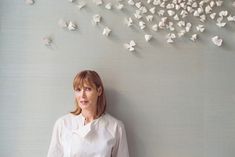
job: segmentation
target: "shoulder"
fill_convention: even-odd
[[[103,126],[109,130],[109,131],[113,133],[116,132],[121,129],[121,130],[124,129],[124,125],[122,121],[117,119],[117,118],[114,117],[107,113],[106,113],[102,116],[102,120],[101,122]]]
[[[57,119],[55,123],[55,127],[61,127],[72,128],[74,124],[74,122],[77,118],[79,116],[74,115],[70,113],[68,114],[67,114]]]
[[[104,121],[108,123],[113,124],[119,125],[123,123],[123,122],[114,117],[108,113],[105,113],[102,118]]]
[[[64,115],[60,117],[56,120],[56,123],[59,123],[68,122],[74,119],[75,117],[75,115],[73,115],[69,113],[69,114]]]

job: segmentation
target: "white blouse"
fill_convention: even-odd
[[[97,119],[85,125],[84,124],[85,119],[82,114],[78,115],[68,114],[62,117],[57,120],[54,126],[51,142],[48,153],[47,157],[129,157],[128,147],[127,142],[125,130],[123,123],[110,115],[106,113]]]

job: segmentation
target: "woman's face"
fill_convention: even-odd
[[[92,111],[96,111],[97,103],[98,96],[100,96],[102,91],[101,92],[101,88],[96,89],[95,85],[90,85],[85,83],[84,86],[81,87],[76,90],[75,91],[75,97],[79,106],[82,110]]]

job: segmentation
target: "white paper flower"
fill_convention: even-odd
[[[153,15],[148,15],[147,14],[146,19],[148,22],[152,22],[153,20]]]
[[[180,21],[176,24],[180,27],[184,27],[186,25],[185,21]]]
[[[181,37],[185,35],[186,31],[184,30],[180,30],[178,33],[178,37]]]
[[[181,2],[180,4],[179,2],[180,7],[184,9],[186,9],[186,5],[185,2]]]
[[[193,34],[190,39],[193,41],[196,41],[198,39],[198,35],[197,34]]]
[[[185,18],[188,14],[189,13],[185,10],[182,10],[180,14],[182,18]]]
[[[154,0],[147,0],[147,3],[149,4]]]
[[[200,15],[198,11],[196,9],[193,14],[193,16],[198,17]]]
[[[44,45],[47,46],[51,46],[52,42],[52,38],[50,37],[43,37],[43,39],[42,40]]]
[[[190,13],[194,12],[194,10],[191,6],[187,6],[187,11]]]
[[[166,37],[167,39],[167,43],[173,43],[175,41],[173,39],[177,38],[175,37],[177,36],[173,33],[169,33],[169,35],[168,33]]]
[[[148,12],[147,8],[143,6],[141,6],[139,10],[140,10],[142,14],[144,14]]]
[[[149,10],[152,14],[156,14],[155,13],[156,8],[154,7],[150,8]]]
[[[193,8],[197,8],[198,6],[197,2],[194,2],[192,5]]]
[[[216,25],[221,28],[224,27],[225,27],[226,23],[227,22],[217,22]]]
[[[158,13],[159,16],[163,16],[165,12],[165,10],[159,10]]]
[[[34,0],[25,0],[25,4],[29,5],[33,5],[34,4]]]
[[[124,20],[125,24],[127,24],[128,28],[129,27],[133,25],[133,21],[131,17],[127,18],[125,18],[125,22]]]
[[[215,5],[215,2],[213,1],[212,2],[211,0],[210,5],[212,9]]]
[[[164,1],[160,4],[160,7],[165,8],[166,4]]]
[[[120,3],[119,2],[116,6],[116,7],[118,10],[122,10],[124,7],[124,5]]]
[[[186,32],[189,32],[191,30],[192,24],[188,22],[189,23],[187,23],[185,28]]]
[[[228,15],[228,11],[226,9],[225,11],[221,11],[219,12],[219,16],[224,17],[222,16],[227,16]]]
[[[172,26],[167,26],[167,29],[171,30],[169,31],[174,31],[176,29]]]
[[[166,26],[165,22],[164,21],[160,21],[158,25],[158,26],[160,29],[164,29]]]
[[[137,2],[136,4],[135,2],[135,6],[138,8],[140,8],[142,6],[141,2]]]
[[[199,15],[203,13],[203,8],[199,7],[197,10],[199,14]]]
[[[167,38],[167,43],[174,43],[174,40],[171,38]]]
[[[105,36],[109,36],[111,32],[111,31],[112,30],[107,27],[106,26],[103,30],[103,33],[101,33]]]
[[[153,32],[154,31],[158,31],[158,25],[156,24],[155,23],[152,27]]]
[[[221,17],[218,17],[216,21],[219,23],[221,23],[223,19],[223,16],[219,16]]]
[[[212,39],[212,41],[215,45],[220,46],[222,45],[223,41],[222,39],[217,36],[214,36]]]
[[[167,25],[166,23],[166,28],[170,30],[170,31],[174,31],[176,29],[173,27],[174,23],[170,21],[169,21]]]
[[[205,28],[204,25],[200,25],[196,26],[197,31],[204,32]]]
[[[169,21],[168,24],[168,26],[173,26],[175,24],[173,22]]]
[[[152,39],[152,35],[148,34],[145,34],[145,39],[147,42],[151,40]]]
[[[177,21],[179,20],[179,18],[177,14],[172,18]]]
[[[128,4],[131,5],[135,5],[135,2],[132,0],[128,0]]]
[[[224,1],[218,0],[216,2],[217,7],[218,6],[222,6],[223,2]]]
[[[200,16],[200,20],[201,22],[205,22],[206,20],[206,14],[205,16],[204,14]]]
[[[146,27],[145,22],[141,21],[139,21],[140,30],[141,28],[142,30]]]
[[[165,24],[168,19],[168,17],[162,17],[161,19],[162,23],[163,21]]]
[[[135,40],[132,40],[128,43],[124,44],[124,47],[130,51],[134,51],[135,50],[134,46],[135,48],[136,44],[134,41]]]
[[[112,8],[112,4],[111,3],[107,3],[105,6],[106,9],[111,10]]]
[[[96,5],[102,5],[103,3],[103,1],[101,0],[93,0]]]
[[[134,16],[138,19],[142,18],[142,16],[140,10],[136,10],[136,13],[135,11]]]
[[[81,9],[85,7],[86,5],[86,4],[84,1],[80,1],[77,5],[78,8]]]
[[[211,13],[212,9],[210,5],[207,5],[205,8],[205,13],[207,14]]]
[[[71,21],[70,21],[67,28],[69,29],[67,30],[73,31],[77,29],[78,27],[76,24]]]
[[[93,23],[96,24],[100,23],[101,22],[101,18],[103,18],[98,14],[97,14],[93,16]]]
[[[176,4],[175,7],[176,10],[179,10],[181,8],[180,5]]]
[[[175,15],[175,11],[171,10],[168,10],[167,12],[169,16],[171,16]]]
[[[199,6],[202,7],[204,5],[205,1],[203,0],[202,0],[199,2]]]
[[[176,37],[177,36],[173,33],[169,33],[169,35],[168,33],[166,37],[169,38],[175,39]]]
[[[153,3],[153,5],[160,5],[161,4],[161,0],[154,0]]]
[[[172,3],[168,3],[166,6],[167,9],[173,9],[174,8],[174,4]]]
[[[235,21],[235,16],[229,15],[227,18],[228,21]]]
[[[177,0],[172,0],[172,4],[177,4],[178,3]]]
[[[147,3],[149,4],[154,0],[147,0]]]
[[[212,13],[211,15],[210,13],[210,18],[213,19],[215,19],[216,13]]]

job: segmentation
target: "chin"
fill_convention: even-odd
[[[82,109],[89,109],[89,106],[91,105],[80,105],[78,106]]]

